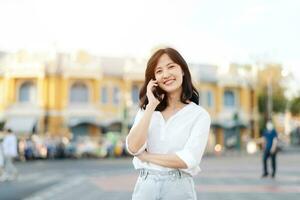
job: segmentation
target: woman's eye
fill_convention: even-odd
[[[162,72],[162,71],[163,70],[159,70],[155,72],[158,74]]]
[[[170,69],[174,68],[175,66],[174,65],[170,65],[169,68]]]

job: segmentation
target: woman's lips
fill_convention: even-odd
[[[173,83],[175,80],[176,79],[171,79],[167,80],[163,82],[165,85],[169,85]]]

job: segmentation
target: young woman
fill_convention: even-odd
[[[167,48],[156,51],[148,61],[145,76],[145,81],[140,93],[140,108],[137,114],[133,125],[126,139],[126,144],[128,152],[134,155],[133,163],[135,168],[141,171],[134,189],[132,200],[153,200],[157,199],[166,200],[182,200],[197,199],[192,176],[198,174],[200,170],[199,165],[207,143],[210,124],[210,116],[203,108],[198,105],[199,99],[199,95],[192,83],[191,76],[187,64],[181,55],[174,48]]]

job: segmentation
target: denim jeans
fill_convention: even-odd
[[[194,183],[192,176],[179,170],[165,171],[161,171],[142,169],[136,183],[132,197],[132,200],[195,200],[197,199],[195,190]]]
[[[13,163],[13,160],[14,158],[10,156],[5,156],[3,172],[0,177],[1,182],[2,181],[7,180],[12,180],[16,179],[18,174],[18,170],[17,169]]]
[[[273,154],[269,151],[264,151],[263,158],[263,175],[267,175],[268,173],[268,165],[267,161],[269,157],[271,158],[272,174],[272,176],[275,176],[276,172],[276,153],[273,153]]]

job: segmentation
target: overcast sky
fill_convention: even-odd
[[[181,52],[188,61],[225,65],[231,62],[253,63],[258,60],[267,60],[282,63],[288,69],[300,76],[300,1],[296,0],[168,0],[109,0],[105,1],[97,0],[0,0],[0,50],[13,51],[23,48],[30,50],[47,50],[54,46],[64,51],[72,51],[78,49],[84,49],[96,54],[103,55],[148,57],[151,49],[156,45],[165,44],[175,47]]]

